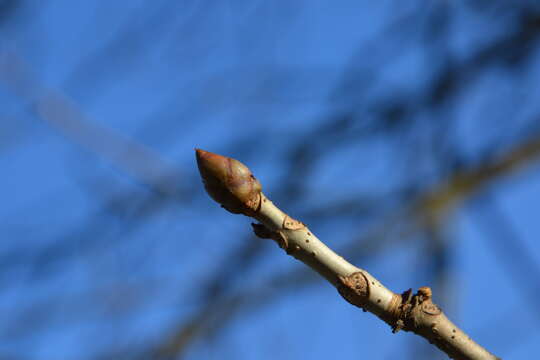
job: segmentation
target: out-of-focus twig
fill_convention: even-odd
[[[540,296],[540,282],[536,280],[540,278],[540,265],[531,257],[531,253],[526,247],[521,237],[513,226],[511,221],[501,207],[494,194],[488,193],[475,199],[472,208],[480,210],[474,212],[473,216],[477,221],[477,223],[489,239],[489,248],[492,249],[498,260],[498,263],[503,265],[508,273],[512,275],[513,283],[519,288],[521,293],[527,294],[530,303],[535,303]],[[540,317],[540,312],[537,307],[531,306],[525,308],[530,309],[535,316]]]
[[[139,143],[104,126],[91,121],[78,107],[74,102],[61,92],[50,89],[42,85],[23,60],[13,53],[5,51],[0,54],[0,81],[6,84],[11,91],[30,103],[40,117],[62,133],[71,141],[88,149],[104,158],[138,181],[142,182],[161,193],[175,198],[181,190],[182,178],[180,171],[174,166],[166,161],[151,149]]]
[[[540,136],[536,136],[528,139],[510,149],[506,152],[501,154],[493,154],[492,158],[472,169],[465,169],[461,170],[455,174],[447,181],[436,186],[424,196],[420,199],[418,213],[428,217],[445,215],[445,212],[453,209],[474,192],[487,185],[492,181],[504,176],[508,176],[537,160],[540,155]]]

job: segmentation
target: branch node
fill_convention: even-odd
[[[300,221],[297,220],[290,217],[291,216],[286,215],[283,221],[282,228],[286,230],[300,230],[304,228],[305,228],[305,224]]]
[[[251,223],[254,233],[257,237],[264,239],[268,239],[272,238],[272,232],[268,228],[261,224],[257,223]]]
[[[401,300],[398,306],[393,305],[392,312],[394,316],[393,324],[391,324],[392,332],[396,333],[401,330],[410,331],[416,330],[423,319],[421,319],[422,315],[435,316],[441,314],[442,310],[437,305],[432,302],[432,290],[428,287],[420,287],[415,295],[412,295],[412,289],[408,289],[401,294]],[[436,324],[432,322],[431,327],[436,333]]]
[[[337,288],[338,292],[345,300],[351,304],[360,308],[366,311],[365,307],[368,302],[370,290],[369,287],[369,282],[365,275],[361,272],[355,272],[347,276],[338,276],[341,283]]]
[[[265,239],[272,239],[278,243],[279,247],[285,250],[289,254],[293,253],[294,251],[299,250],[299,247],[297,246],[291,249],[289,247],[288,241],[286,235],[281,231],[272,231],[268,229],[268,228],[261,224],[251,223],[254,232],[257,237]]]
[[[392,332],[396,333],[405,328],[406,326],[406,322],[409,316],[411,310],[412,290],[410,287],[409,289],[404,291],[400,296],[395,296],[390,306],[390,311],[393,316],[393,319],[390,324],[392,328]]]

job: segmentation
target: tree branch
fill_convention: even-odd
[[[236,160],[196,148],[197,162],[206,190],[210,196],[224,208],[232,213],[245,215],[258,220],[259,224],[252,224],[255,234],[262,238],[271,238],[290,255],[303,262],[329,281],[348,302],[374,314],[391,326],[394,333],[400,330],[410,331],[423,337],[454,359],[498,359],[474,341],[447,318],[439,307],[432,302],[432,290],[428,287],[422,287],[413,295],[411,288],[400,294],[395,293],[386,288],[368,272],[353,265],[331,250],[312,233],[306,225],[284,213],[269,200],[262,192],[262,186],[245,165]]]

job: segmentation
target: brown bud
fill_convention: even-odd
[[[205,188],[209,195],[226,209],[232,213],[250,215],[259,208],[262,188],[261,185],[246,166],[237,160],[199,149],[196,149],[196,156],[199,169]]]

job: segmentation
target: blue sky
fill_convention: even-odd
[[[302,274],[303,265],[286,256],[271,242],[255,245],[246,265],[237,259],[256,240],[250,233],[249,219],[224,212],[204,194],[194,160],[194,147],[230,155],[246,163],[261,181],[266,194],[292,215],[306,221],[312,230],[333,249],[348,249],[356,240],[360,249],[371,229],[387,229],[382,251],[363,250],[343,256],[370,272],[395,292],[430,284],[447,314],[477,341],[504,359],[526,358],[540,341],[535,321],[534,300],[537,278],[527,279],[519,269],[539,269],[540,248],[535,240],[540,230],[537,217],[540,194],[539,169],[533,158],[519,171],[489,183],[449,211],[437,232],[440,244],[423,231],[407,236],[391,217],[408,206],[403,184],[411,184],[410,194],[420,193],[442,182],[458,167],[443,166],[436,149],[447,150],[465,171],[503,155],[539,134],[540,55],[536,29],[525,47],[514,46],[520,38],[502,41],[522,27],[526,16],[539,20],[538,5],[524,1],[517,4],[473,2],[404,3],[396,1],[344,1],[337,5],[322,1],[276,2],[125,1],[112,3],[58,0],[5,2],[0,10],[0,162],[4,175],[0,179],[1,292],[0,357],[19,359],[100,359],[120,352],[127,359],[159,343],[207,305],[205,286],[224,273],[216,317],[232,314],[230,318],[215,321],[183,354],[189,359],[327,358],[352,356],[391,359],[404,352],[410,358],[435,358],[424,340],[410,334],[392,335],[387,325],[345,303],[323,279],[296,280],[289,274]],[[455,68],[465,70],[456,73],[455,91],[438,103],[431,88],[439,73]],[[529,259],[503,259],[511,243],[523,251]],[[239,311],[225,305],[227,298],[244,294]],[[477,55],[497,42],[504,43],[500,54]],[[275,279],[290,283],[284,291]],[[437,245],[445,251],[433,257]]]

